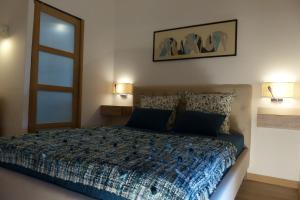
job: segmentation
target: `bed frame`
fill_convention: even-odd
[[[197,93],[223,93],[234,92],[236,97],[232,107],[232,113],[230,118],[232,131],[236,131],[244,135],[246,148],[245,149],[238,158],[235,164],[224,177],[213,194],[210,200],[234,200],[234,199],[247,172],[249,165],[249,152],[251,137],[251,112],[252,90],[251,85],[240,85],[212,85],[190,86],[169,86],[171,87],[163,86],[146,87],[140,86],[134,88],[133,102],[134,106],[139,105],[140,97],[142,95],[171,95],[188,90]],[[49,183],[41,181],[37,179],[8,170],[0,168],[0,200],[52,200],[90,200],[92,199],[82,195],[65,189]]]

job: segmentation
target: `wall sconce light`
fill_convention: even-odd
[[[123,97],[127,97],[127,95],[132,95],[133,93],[133,84],[129,83],[114,83],[113,92],[114,94],[121,95]]]
[[[266,82],[262,84],[262,96],[264,97],[271,98],[271,102],[276,103],[281,103],[283,102],[283,98],[293,98],[294,96],[294,83],[290,82]]]
[[[0,25],[0,37],[5,38],[9,36],[9,26],[5,25]]]

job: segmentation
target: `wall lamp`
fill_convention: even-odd
[[[291,82],[266,82],[262,84],[262,97],[264,97],[271,98],[271,102],[276,103],[282,103],[284,98],[293,98],[294,96],[294,87],[295,83]]]
[[[0,36],[1,38],[5,38],[9,36],[9,26],[5,25],[0,25]]]
[[[122,96],[120,97],[125,97],[126,99],[127,95],[132,95],[133,93],[133,84],[129,83],[114,83],[113,88],[113,93]]]

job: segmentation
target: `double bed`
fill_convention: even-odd
[[[120,126],[116,127],[106,127],[91,129],[82,129],[45,131],[35,134],[29,134],[19,138],[1,138],[0,143],[0,198],[5,200],[16,199],[32,200],[45,199],[54,199],[59,200],[76,199],[80,200],[91,199],[206,199],[218,200],[225,199],[230,200],[234,198],[241,184],[249,166],[249,152],[251,133],[251,100],[252,90],[250,85],[204,85],[200,86],[178,87],[134,87],[134,106],[140,106],[140,97],[144,95],[156,96],[177,94],[188,90],[195,93],[234,93],[235,97],[230,117],[231,131],[240,134],[222,134],[217,137],[199,136],[144,130]]]

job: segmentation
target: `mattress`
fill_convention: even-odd
[[[44,180],[97,199],[134,199],[138,197],[144,199],[208,199],[222,177],[234,163],[239,153],[239,145],[241,146],[241,136],[221,135],[217,138],[199,137],[156,133],[119,127],[112,128],[84,129],[46,132],[37,134],[27,135],[20,138],[0,138],[0,154],[1,166],[31,176]]]

